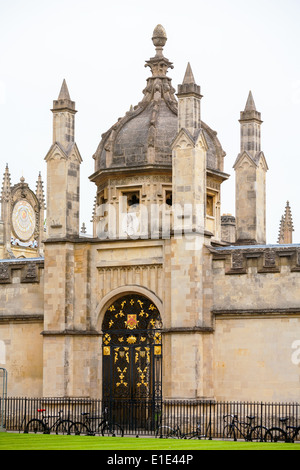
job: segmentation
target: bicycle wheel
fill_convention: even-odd
[[[161,426],[157,429],[156,433],[156,437],[159,438],[178,438],[174,429],[168,426]]]
[[[68,420],[62,420],[62,421],[58,423],[55,430],[56,432],[56,434],[65,434],[69,435],[71,434],[70,430],[74,423],[72,421]]]
[[[300,440],[300,427],[294,427],[293,430],[292,434],[289,439],[289,442],[295,443],[293,442],[298,441]]]
[[[258,426],[253,427],[250,434],[250,441],[253,442],[264,442],[266,433],[269,430],[265,427],[256,425]]]
[[[121,437],[125,436],[124,435],[124,431],[120,425],[116,424],[106,424],[108,425],[104,425],[102,429],[102,436]]]
[[[265,435],[265,441],[268,442],[286,442],[287,440],[287,434],[283,429],[274,427],[268,430]]]
[[[73,422],[69,429],[69,433],[73,435],[94,435],[94,433],[92,433],[84,423],[80,422]]]
[[[31,432],[36,434],[37,433],[46,433],[46,427],[43,422],[43,421],[36,419],[32,419],[26,424],[25,428],[24,433],[29,433]]]
[[[226,425],[223,430],[223,439],[233,439],[234,441],[238,440],[236,438],[235,431],[233,426],[229,424],[230,425]]]
[[[197,440],[206,439],[206,436],[196,432],[190,435],[186,435],[186,438],[189,439]]]

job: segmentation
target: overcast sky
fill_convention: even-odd
[[[300,57],[300,0],[294,0],[146,0],[114,0],[110,2],[99,0],[0,0],[0,127],[1,131],[0,178],[8,162],[13,184],[17,184],[22,174],[33,190],[40,170],[46,187],[46,167],[44,158],[52,143],[52,103],[58,96],[63,79],[66,79],[71,97],[76,103],[76,141],[83,159],[81,167],[81,220],[89,226],[96,188],[87,178],[94,172],[93,155],[104,133],[133,106],[141,100],[150,70],[144,67],[145,61],[155,54],[151,38],[155,26],[160,23],[166,30],[168,38],[163,54],[175,65],[169,72],[174,88],[182,82],[187,64],[191,63],[196,82],[202,87],[202,120],[215,130],[226,153],[225,171],[231,174],[230,181],[223,184],[222,213],[235,213],[234,174],[233,165],[240,148],[240,111],[244,109],[248,94],[252,90],[257,109],[262,113],[262,145],[269,167],[267,178],[267,243],[277,243],[280,220],[288,199],[292,208],[295,229],[294,242],[300,243],[299,185],[300,163]]]

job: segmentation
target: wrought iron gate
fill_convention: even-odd
[[[156,306],[148,298],[133,294],[120,298],[107,309],[103,323],[103,400],[135,400],[162,400],[162,327],[160,314]]]

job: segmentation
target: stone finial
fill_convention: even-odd
[[[36,195],[42,209],[45,209],[45,197],[41,172],[39,172],[38,181],[37,179],[36,188]]]
[[[8,201],[11,193],[11,178],[8,166],[8,164],[6,164],[5,172],[4,172],[2,188],[1,199],[2,203],[4,201]]]
[[[161,24],[158,24],[154,30],[153,33],[152,39],[153,43],[156,48],[156,56],[163,56],[162,52],[165,45],[167,41],[167,37],[166,32],[164,28]]]
[[[278,244],[292,244],[292,234],[294,230],[292,215],[290,206],[289,201],[287,201],[285,210],[285,214],[282,216],[280,224],[279,233]]]
[[[147,61],[145,67],[149,66],[151,69],[153,77],[165,77],[167,72],[169,68],[173,68],[173,64],[166,58],[164,57],[163,52],[163,48],[166,44],[167,38],[166,32],[162,25],[158,24],[154,30],[152,38],[153,43],[156,49],[156,56]]]

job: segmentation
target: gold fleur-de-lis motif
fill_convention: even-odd
[[[138,371],[140,375],[139,380],[140,378],[140,382],[138,383],[137,384],[138,387],[141,387],[143,384],[147,389],[148,385],[148,382],[145,381],[146,377],[146,375],[145,375],[148,369],[148,367],[144,367],[146,368],[143,370],[139,367],[138,366],[137,371]]]
[[[113,311],[115,311],[115,308],[113,304],[111,307],[110,306],[108,310],[112,312]]]
[[[127,371],[127,367],[125,367],[122,371],[119,366],[117,369],[118,373],[119,371],[119,376],[120,382],[117,382],[116,385],[118,387],[122,385],[124,385],[126,388],[128,384],[127,382],[124,382],[125,375]]]

